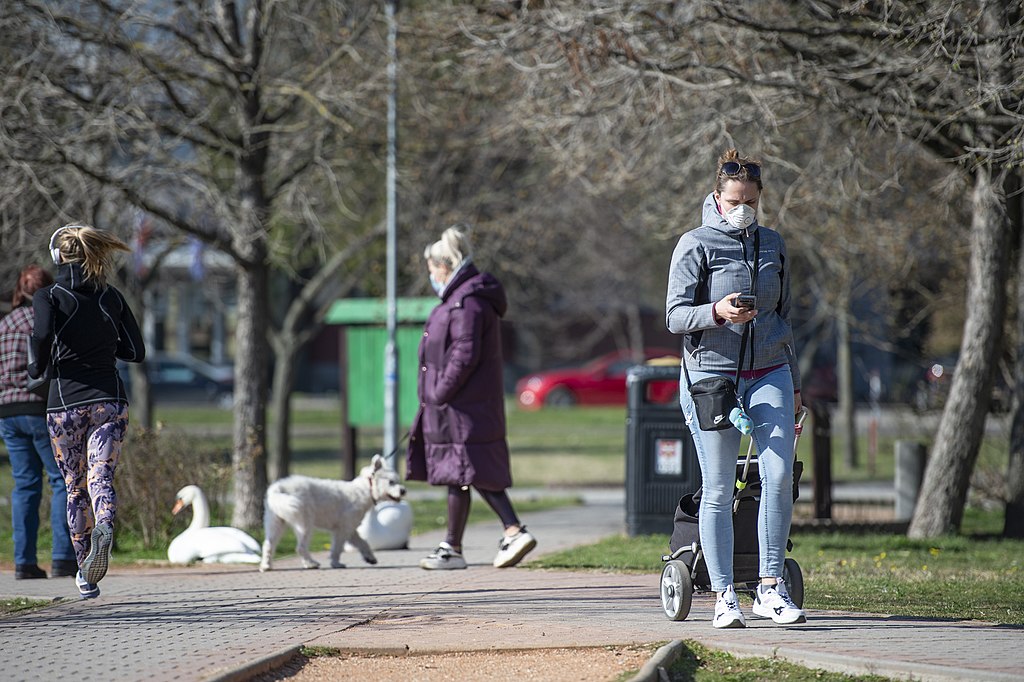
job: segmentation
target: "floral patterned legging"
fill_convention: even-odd
[[[114,472],[118,462],[128,423],[128,404],[121,402],[101,402],[76,407],[60,412],[48,412],[46,417],[56,462],[64,478],[67,490],[67,506],[68,524],[77,559],[80,566],[89,553],[93,528],[99,523],[113,524],[117,503],[113,483]]]

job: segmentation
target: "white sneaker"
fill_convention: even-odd
[[[99,585],[88,583],[85,579],[80,571],[75,576],[76,585],[79,590],[81,598],[86,599],[95,598],[99,596],[100,592]]]
[[[512,536],[504,537],[499,541],[499,549],[493,562],[494,566],[498,568],[510,567],[520,562],[537,544],[535,538],[523,526],[519,532]]]
[[[463,569],[467,568],[467,564],[462,554],[454,550],[450,544],[446,542],[441,542],[438,547],[429,555],[420,561],[421,568],[429,570],[450,570]]]
[[[745,620],[738,604],[738,599],[735,591],[732,585],[729,585],[716,602],[713,624],[714,628],[740,628],[745,627]]]
[[[788,593],[784,581],[780,578],[775,586],[759,585],[755,591],[755,598],[752,611],[755,615],[765,618],[771,618],[776,624],[793,624],[806,622],[806,617],[804,611],[796,606]]]

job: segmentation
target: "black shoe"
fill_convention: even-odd
[[[17,580],[28,579],[43,579],[47,578],[47,573],[36,564],[27,564],[23,565],[16,565],[15,573],[15,577]]]
[[[55,578],[62,577],[76,577],[78,570],[78,565],[76,560],[53,560],[51,564],[51,577]]]

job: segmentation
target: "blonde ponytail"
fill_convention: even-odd
[[[113,254],[118,251],[130,252],[130,247],[122,241],[107,231],[87,226],[73,224],[64,227],[54,236],[55,249],[59,251],[60,263],[81,263],[83,273],[86,279],[105,285]]]

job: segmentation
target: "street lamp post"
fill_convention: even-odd
[[[396,282],[396,240],[397,205],[396,188],[397,86],[397,24],[396,15],[399,0],[385,0],[388,32],[387,41],[388,60],[387,69],[387,131],[386,176],[386,252],[387,340],[385,346],[385,373],[383,450],[388,466],[395,468],[395,459],[398,442],[398,354],[396,340],[397,317]]]

